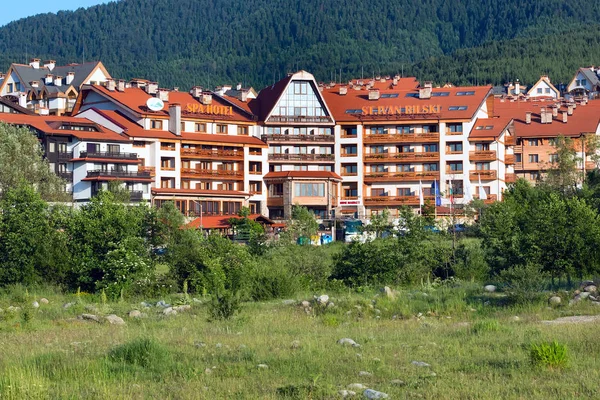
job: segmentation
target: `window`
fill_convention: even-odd
[[[558,139],[553,138],[552,139],[548,139],[548,144],[552,146],[556,146],[557,140]]]
[[[540,178],[540,174],[537,172],[533,172],[529,174],[530,180],[538,180]]]
[[[221,204],[223,204],[223,214],[226,215],[237,215],[241,208],[241,203],[239,202],[231,202],[225,201]]]
[[[8,86],[8,93],[12,93],[14,90],[13,91],[14,86],[13,83],[10,83],[6,86]]]
[[[216,128],[217,133],[222,134],[227,134],[227,125],[222,124],[218,124]]]
[[[185,180],[181,180],[181,188],[184,189],[190,189],[190,181]]]
[[[358,189],[354,188],[344,188],[344,196],[345,198],[358,197]]]
[[[476,170],[480,171],[487,170],[485,171],[490,170],[490,163],[488,162],[480,162],[476,163]]]
[[[398,93],[383,93],[385,94],[381,94],[380,98],[396,98],[398,97]]]
[[[163,121],[161,120],[151,120],[150,123],[150,127],[151,129],[162,130],[163,128]]]
[[[407,125],[403,126],[397,126],[396,130],[398,134],[407,134],[414,133],[414,127]]]
[[[171,171],[175,170],[175,159],[173,158],[163,158],[165,157],[161,158],[161,168],[162,170]]]
[[[67,164],[65,163],[59,163],[58,166],[58,171],[62,173],[68,172],[67,171]]]
[[[345,175],[356,175],[357,173],[357,165],[355,164],[348,164],[343,166]]]
[[[543,93],[543,89],[541,88],[537,88],[537,94],[542,94]]]
[[[550,94],[551,93],[551,89],[550,88],[546,88],[545,91],[546,94]]]
[[[294,165],[294,170],[297,171],[306,171],[308,170],[308,166],[306,165]]]
[[[447,109],[450,111],[464,111],[468,109],[468,107],[466,106],[451,106]]]
[[[383,134],[388,134],[388,127],[386,126],[373,126],[375,127],[371,127],[371,134],[375,135],[376,134],[380,135]]]
[[[386,196],[387,196],[387,194],[383,188],[372,188],[371,190],[371,194],[373,197]]]
[[[144,147],[146,146],[146,142],[142,141],[134,141],[133,143],[133,147]]]
[[[397,152],[400,153],[412,153],[414,152],[414,148],[411,147],[411,145],[403,145],[401,146],[397,146]]]
[[[383,145],[379,145],[377,146],[371,146],[370,148],[370,152],[373,154],[378,154],[387,153],[388,151]]]
[[[345,146],[342,146],[342,154],[351,155],[356,155],[357,153],[357,146],[355,145],[349,145]]]
[[[581,82],[581,86],[585,86],[587,85],[587,81],[586,79],[582,79]]]
[[[217,201],[202,201],[201,204],[201,210],[203,215],[216,215],[220,214],[220,203]]]
[[[161,178],[161,188],[174,188],[175,186],[175,179],[173,178]]]
[[[538,154],[530,154],[529,157],[529,162],[532,163],[538,163],[539,161],[539,159]]]
[[[538,139],[528,139],[528,145],[531,146],[535,147],[540,145],[540,140]]]
[[[438,146],[438,144],[425,144],[423,147],[423,151],[427,153],[435,153],[439,151]]]
[[[397,172],[414,172],[414,168],[409,164],[399,164],[395,167],[397,168]]]
[[[383,164],[373,164],[375,165],[371,165],[370,170],[372,172],[379,172],[379,173],[388,171]]]
[[[438,171],[439,169],[439,165],[436,163],[426,163],[424,164],[423,165],[423,171]]]
[[[456,133],[461,133],[463,132],[463,128],[462,123],[448,123],[446,127],[447,132]]]
[[[49,150],[47,150],[51,153],[54,153],[56,151],[55,148],[55,142],[49,142],[49,147],[48,145]]]
[[[463,150],[463,146],[462,142],[451,142],[447,143],[448,152],[451,153],[462,153]]]
[[[49,163],[49,167],[50,171],[54,171],[52,172],[56,171],[56,164],[54,163]]]
[[[558,155],[556,154],[551,154],[549,158],[549,160],[551,163],[555,163],[558,162]]]
[[[433,92],[432,95],[432,97],[448,97],[450,94],[450,92]]]
[[[237,129],[237,134],[240,135],[248,135],[248,127],[246,126],[238,126]]]
[[[295,197],[325,197],[325,184],[321,183],[295,183]]]
[[[182,132],[186,132],[186,124],[185,122],[181,122],[180,127],[182,128],[180,128]]]
[[[307,94],[308,88],[308,82],[294,82],[294,94]]]
[[[268,186],[269,196],[272,197],[279,197],[283,196],[283,184],[279,183],[280,184],[272,184]]]
[[[476,151],[489,151],[489,143],[478,143],[474,146],[476,147]]]
[[[344,112],[347,114],[362,114],[362,109],[348,109]]]
[[[521,163],[522,161],[522,154],[520,153],[515,153],[515,162],[517,163]]]
[[[397,195],[398,197],[402,197],[413,196],[413,194],[410,189],[411,188],[398,188],[397,191]]]
[[[175,143],[163,142],[161,142],[161,150],[172,151],[176,150],[175,149]]]
[[[332,166],[330,165],[320,165],[319,167],[318,165],[318,170],[321,171],[327,171],[331,172],[332,170]]]
[[[456,93],[456,96],[472,96],[476,93],[473,91],[460,91]]]
[[[449,171],[457,173],[462,173],[463,169],[463,163],[461,162],[450,162],[449,161],[448,166]]]
[[[342,137],[347,136],[356,136],[357,134],[357,128],[355,127],[342,127],[342,129],[341,133]]]
[[[119,154],[120,152],[120,146],[118,145],[108,144],[107,147],[108,153]]]

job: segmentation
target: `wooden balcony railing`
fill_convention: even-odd
[[[108,152],[84,151],[79,152],[79,158],[98,158],[107,159],[122,160],[137,161],[138,157],[137,153]]]
[[[224,170],[216,170],[200,169],[182,168],[181,173],[182,177],[191,178],[223,179],[224,180],[243,180],[244,176],[244,171]]]
[[[439,179],[440,175],[439,171],[422,171],[420,172],[369,172],[365,173],[364,180],[367,182],[390,181],[409,181],[430,180]]]
[[[497,201],[497,197],[499,197],[495,194],[487,194],[486,198],[484,201],[485,204],[490,204]],[[474,198],[479,198],[479,196],[477,195],[475,195]]]
[[[341,176],[347,176],[349,177],[356,176],[359,174],[356,172],[348,172],[342,171]]]
[[[513,149],[514,149],[514,153],[522,153],[523,151],[523,145],[515,145]]]
[[[515,163],[515,158],[514,154],[506,154],[505,157],[505,164],[508,165],[514,165]]]
[[[495,180],[497,177],[497,171],[495,170],[477,170],[475,171],[470,171],[470,180],[478,180],[480,177],[482,181],[485,180]]]
[[[160,149],[164,151],[175,151],[176,149],[176,147],[174,146],[163,146],[161,145]]]
[[[585,164],[585,169],[588,170],[593,170],[597,168],[596,163],[592,161],[586,161]]]
[[[149,172],[145,171],[131,171],[109,170],[95,170],[87,172],[87,178],[101,178],[103,177],[120,179],[125,180],[150,179],[151,177]]]
[[[385,143],[389,142],[398,143],[420,143],[439,142],[439,133],[423,133],[419,134],[414,133],[410,134],[365,134],[363,138],[364,143]]]
[[[475,151],[470,151],[469,156],[470,160],[475,161],[495,161],[496,159],[496,151],[486,150],[477,150]]]
[[[377,196],[365,197],[364,201],[366,206],[383,205],[393,206],[404,205],[419,205],[420,200],[418,195],[416,196]],[[424,196],[425,200],[433,201],[435,196]]]
[[[380,162],[384,161],[399,162],[430,162],[439,161],[440,156],[439,152],[407,152],[403,153],[370,153],[364,155],[364,162]]]
[[[271,116],[268,120],[268,122],[282,122],[303,123],[327,123],[332,122],[332,118],[328,116]]]
[[[505,136],[504,144],[512,146],[516,144],[516,140],[515,136]]]
[[[180,153],[182,158],[201,158],[206,159],[229,160],[243,160],[244,156],[243,151],[231,150],[218,150],[204,149],[182,148]]]
[[[266,142],[280,142],[278,141],[287,142],[325,142],[334,143],[335,139],[334,135],[325,135],[321,134],[317,135],[295,135],[273,134],[265,134],[261,136],[262,140]]]
[[[156,175],[156,169],[155,167],[143,166],[138,166],[138,171],[141,172],[148,172],[152,178],[153,177]]]
[[[335,162],[335,156],[332,154],[296,154],[292,153],[288,154],[282,153],[275,153],[268,156],[269,161],[320,161]]]

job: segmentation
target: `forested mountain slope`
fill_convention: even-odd
[[[381,0],[377,1],[339,0],[124,0],[77,11],[38,15],[10,23],[0,28],[0,70],[6,70],[11,61],[25,62],[27,57],[53,58],[60,62],[101,59],[115,77],[130,78],[136,76],[157,80],[164,86],[188,87],[196,84],[209,86],[240,81],[258,87],[271,83],[287,72],[301,68],[311,71],[321,80],[329,80],[342,69],[342,77],[415,71],[438,81],[468,79],[459,75],[461,63],[470,58],[479,63],[492,59],[493,46],[525,43],[532,52],[521,56],[534,59],[542,49],[536,43],[541,40],[549,41],[557,52],[570,49],[563,32],[571,29],[568,37],[580,43],[590,37],[586,32],[599,31],[595,21],[600,21],[600,9],[593,0],[424,0]],[[501,74],[495,68],[481,68],[480,82],[503,80],[510,70],[503,67]],[[546,70],[563,74],[564,65],[549,61]],[[520,62],[509,56],[510,63],[516,62],[514,72],[520,72]],[[516,42],[492,42],[512,39],[522,37]],[[485,60],[479,60],[482,51],[488,56]],[[450,67],[450,71],[436,71],[441,67]],[[471,52],[464,49],[484,45]],[[582,27],[573,33],[572,27]]]

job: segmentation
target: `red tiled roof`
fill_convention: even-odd
[[[183,132],[178,136],[168,131],[156,130],[146,130],[136,123],[130,120],[118,111],[110,110],[94,110],[98,113],[125,129],[125,134],[130,137],[139,138],[162,139],[179,139],[193,141],[217,143],[245,144],[260,147],[269,147],[266,143],[256,137],[239,135],[207,134],[187,132]]]
[[[574,109],[573,114],[567,117],[567,123],[562,123],[562,113],[567,110],[567,106],[556,101],[515,101],[503,100],[496,98],[494,101],[494,113],[503,117],[510,117],[514,118],[514,124],[515,132],[517,137],[555,137],[559,136],[574,137],[578,137],[583,134],[596,132],[600,123],[600,100],[592,100],[585,106],[580,104]],[[553,123],[541,124],[540,108],[547,108],[550,112],[554,104],[559,104],[558,117],[553,118]],[[532,112],[531,123],[527,124],[525,120],[527,112]]]
[[[162,194],[167,195],[195,195],[199,196],[228,197],[246,197],[251,196],[247,193],[238,191],[228,190],[212,190],[190,189],[163,188],[152,188],[152,193],[158,195]]]
[[[4,122],[10,124],[29,126],[42,132],[48,135],[73,136],[81,140],[93,140],[115,142],[128,142],[128,138],[101,126],[85,118],[81,118],[62,116],[52,116],[30,115],[18,114],[0,113],[0,122]],[[57,128],[63,123],[78,125],[94,126],[99,131],[95,132],[72,130],[62,130]]]
[[[296,178],[307,178],[330,179],[341,180],[342,178],[337,174],[333,172],[327,171],[279,171],[277,172],[270,172],[265,175],[263,179],[267,179]]]
[[[514,119],[510,117],[497,117],[493,118],[478,119],[475,124],[469,136],[470,139],[478,139],[489,138],[494,139],[499,137],[502,133],[510,124]]]
[[[254,107],[254,109],[258,114],[261,121],[265,120],[268,114],[276,104],[277,101],[282,94],[286,87],[292,79],[293,74],[289,74],[287,77],[270,86],[263,88],[259,93],[256,100],[252,100],[250,107]]]
[[[392,89],[380,89],[380,98],[376,100],[369,100],[369,91],[364,88],[360,90],[348,87],[345,95],[339,95],[339,86],[331,88],[323,90],[322,94],[333,115],[334,119],[338,122],[380,121],[417,120],[441,119],[450,120],[467,120],[472,118],[491,92],[491,86],[438,88],[433,88],[432,93],[448,92],[448,96],[437,96],[426,99],[418,99],[419,89],[396,88]],[[441,110],[437,113],[390,115],[363,115],[359,113],[347,113],[348,110],[360,110],[364,107],[407,107],[416,106],[422,107],[440,106]],[[466,110],[448,110],[454,106],[467,106]],[[474,92],[473,95],[458,96],[457,92]],[[398,97],[386,97],[393,94]]]
[[[201,218],[198,217],[186,225],[186,227],[198,229],[202,226],[202,229],[227,229],[231,227],[229,223],[229,219],[240,219],[243,217],[235,216],[227,216],[219,215],[217,216],[204,216]],[[264,222],[269,225],[273,225],[275,223],[268,218],[259,214],[252,214],[248,216],[248,218],[255,221],[260,220]]]

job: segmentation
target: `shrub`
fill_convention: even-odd
[[[548,275],[535,265],[529,264],[525,266],[517,266],[501,271],[500,276],[501,281],[505,284],[505,289],[511,300],[515,303],[519,304],[536,302],[541,300],[543,296],[542,292],[545,288],[545,281]]]
[[[531,344],[530,349],[530,357],[532,364],[540,366],[546,366],[552,368],[558,368],[566,366],[568,359],[567,345],[563,344],[559,344],[556,340],[550,343]]]
[[[485,251],[482,249],[479,240],[464,240],[458,247],[456,251],[456,261],[453,267],[455,276],[463,280],[476,281],[482,282],[488,278],[490,270],[489,266],[485,258]]]
[[[275,268],[269,265],[257,265],[249,272],[248,281],[248,286],[249,296],[252,300],[261,301],[293,296],[300,288],[300,279],[298,275],[292,273],[287,267],[279,268]]]
[[[480,334],[486,332],[496,332],[500,330],[500,325],[498,321],[496,320],[481,320],[474,323],[470,331],[474,334]]]
[[[164,364],[169,354],[168,350],[153,340],[146,338],[139,338],[127,343],[123,344],[116,347],[109,352],[109,359],[116,362],[122,362],[127,364],[145,367]]]
[[[212,319],[217,320],[226,320],[231,318],[240,311],[241,307],[240,295],[239,291],[225,290],[221,290],[212,295],[211,301],[209,304],[209,312]]]

